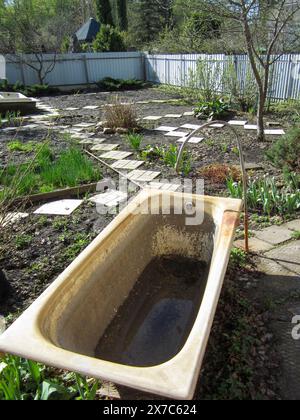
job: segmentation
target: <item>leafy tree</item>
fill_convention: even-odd
[[[100,30],[96,38],[93,43],[93,50],[96,52],[116,52],[125,51],[125,47],[123,39],[121,33],[115,28],[109,25],[102,25]]]
[[[96,0],[96,6],[98,19],[101,24],[114,26],[114,24],[113,20],[112,13],[111,5],[109,0]]]

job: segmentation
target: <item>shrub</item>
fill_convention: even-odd
[[[287,167],[292,170],[300,169],[300,128],[292,128],[283,136],[266,152],[266,156],[275,167],[280,168]]]
[[[137,116],[136,111],[133,105],[129,103],[122,103],[118,97],[116,97],[111,105],[107,105],[104,110],[105,114],[106,126],[110,128],[119,128],[134,129],[138,127],[137,120]]]
[[[228,179],[229,178],[234,179],[232,180],[237,181],[241,180],[241,174],[240,170],[236,167],[234,166],[230,166],[223,164],[214,164],[205,167],[199,170],[199,175],[205,178],[210,180],[215,183],[220,184],[225,184]]]
[[[229,105],[222,100],[220,99],[216,99],[208,102],[204,101],[199,102],[194,110],[195,116],[196,117],[200,119],[204,119],[211,120],[221,119],[227,116],[229,112]]]
[[[148,84],[142,81],[133,79],[129,80],[117,79],[115,79],[108,77],[96,83],[100,89],[102,89],[107,91],[111,91],[130,90],[139,89],[143,88],[148,85]]]
[[[97,35],[93,43],[93,48],[94,52],[118,52],[126,50],[124,43],[123,38],[120,32],[115,28],[109,25],[102,25],[100,30]]]

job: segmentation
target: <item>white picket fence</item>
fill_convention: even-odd
[[[198,60],[204,60],[208,65],[208,71],[216,71],[216,65],[220,75],[220,80],[225,69],[229,62],[234,63],[239,79],[242,85],[249,66],[249,61],[247,55],[240,55],[230,56],[223,54],[208,55],[204,54],[161,54],[151,55],[138,52],[127,52],[123,53],[101,53],[67,54],[57,56],[55,68],[46,78],[46,83],[52,86],[62,87],[90,85],[106,77],[125,79],[135,79],[146,80],[154,83],[181,86],[188,86],[191,73],[196,71]],[[285,99],[300,99],[300,54],[288,54],[280,57],[274,65],[271,74],[271,80],[269,92],[269,98],[276,100]],[[14,56],[6,56],[6,76],[9,82],[14,84],[18,81],[26,85],[31,85],[39,82],[36,72],[25,63],[36,61],[35,56],[27,56],[23,63],[17,62]],[[45,67],[53,61],[53,54],[44,55]]]

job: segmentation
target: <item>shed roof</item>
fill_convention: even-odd
[[[93,42],[93,41],[96,37],[100,29],[101,24],[94,19],[95,18],[90,18],[75,34],[78,41],[81,42]]]

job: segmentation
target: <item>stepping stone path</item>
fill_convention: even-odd
[[[135,181],[144,182],[150,182],[156,178],[160,175],[160,172],[149,171],[135,170],[128,174],[128,178]]]
[[[82,204],[83,200],[59,200],[61,201],[57,201],[49,203],[48,203],[42,206],[35,211],[34,214],[49,215],[56,215],[67,216],[71,214]]]
[[[109,208],[118,206],[118,205],[127,200],[127,194],[120,191],[111,190],[102,194],[96,195],[88,200],[98,205],[102,205]]]
[[[112,151],[118,148],[120,146],[117,144],[97,144],[90,149],[93,151]]]
[[[144,165],[145,162],[143,161],[129,160],[120,160],[112,164],[112,167],[116,169],[130,170],[134,170],[138,168],[143,165]]]
[[[100,158],[104,159],[119,160],[123,160],[127,158],[133,154],[132,152],[113,151],[112,151],[101,155]]]

